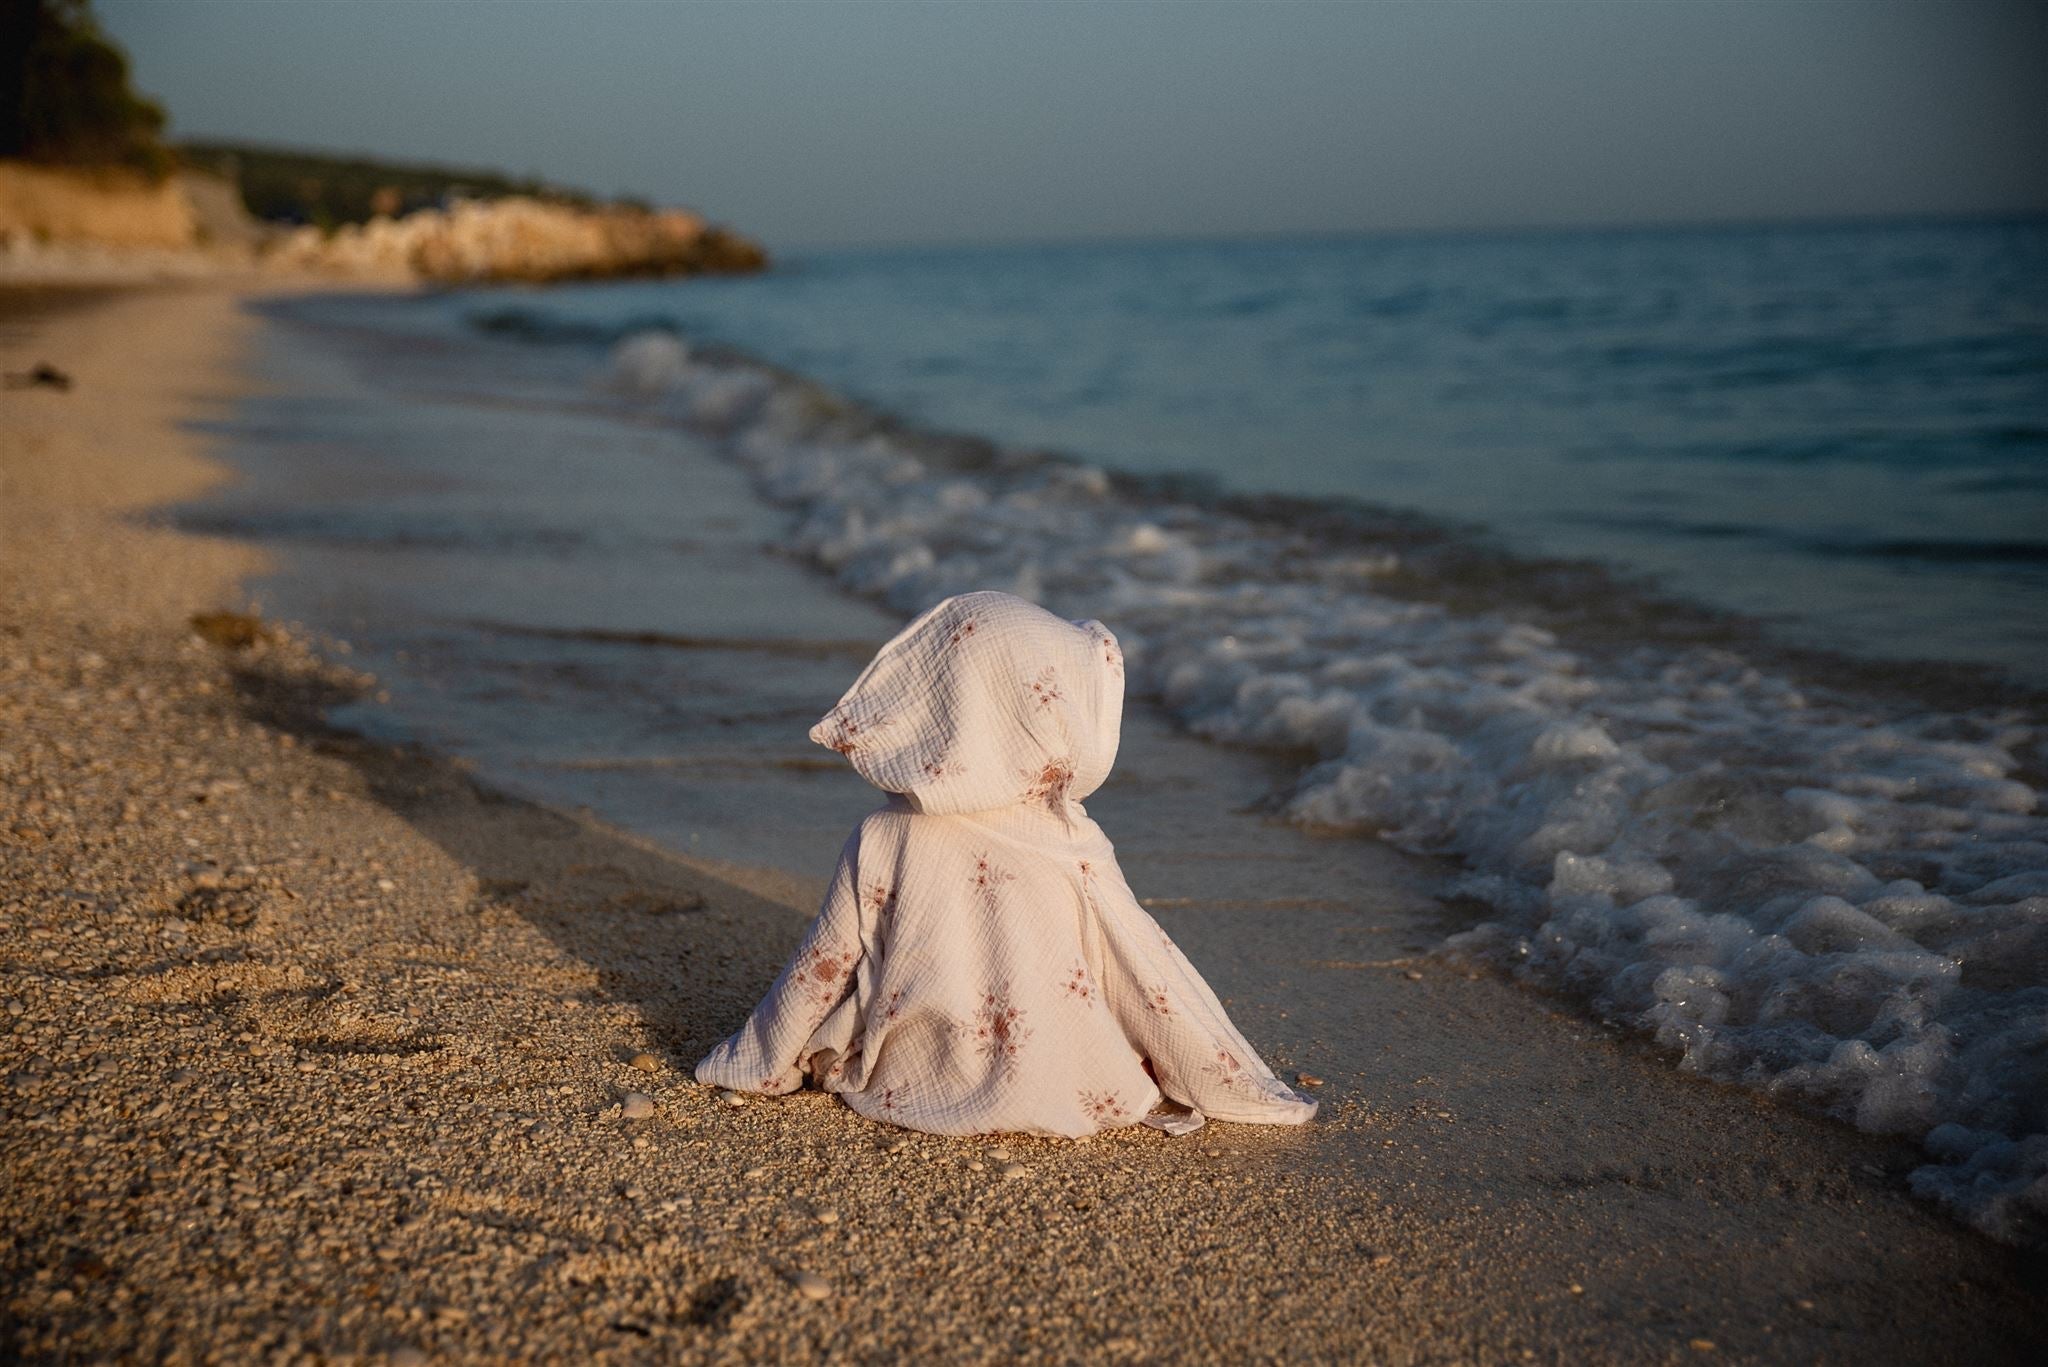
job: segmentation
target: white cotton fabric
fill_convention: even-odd
[[[1164,1099],[1222,1121],[1305,1123],[1316,1106],[1278,1081],[1234,1027],[1205,981],[1131,895],[1108,839],[1080,805],[1107,777],[1116,755],[1123,697],[1123,662],[1114,636],[1098,622],[1068,622],[1009,594],[982,592],[946,599],[889,642],[812,734],[890,796],[848,839],[822,907],[791,960],[742,1028],[697,1064],[699,1081],[739,1090],[782,1095],[810,1078],[866,1117],[936,1134],[1031,1132],[1075,1136],[1142,1121]]]

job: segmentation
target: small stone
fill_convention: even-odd
[[[635,1054],[629,1061],[629,1066],[637,1070],[648,1073],[654,1073],[659,1071],[661,1065],[654,1055],[644,1051]]]
[[[1223,1157],[1223,1150],[1215,1148],[1210,1148],[1203,1151],[1205,1156],[1212,1159]]]
[[[1000,1164],[1012,1161],[1014,1155],[1006,1148],[997,1147],[988,1151],[989,1159]]]
[[[1813,1300],[1805,1298],[1801,1298],[1794,1301],[1795,1307],[1803,1311],[1811,1311],[1816,1308],[1816,1304]]]
[[[1028,1175],[1028,1170],[1023,1164],[1012,1161],[1004,1164],[997,1169],[997,1177],[1006,1180],[1021,1178]]]
[[[632,1201],[642,1200],[646,1195],[645,1189],[641,1185],[629,1183],[622,1188],[620,1194],[626,1199]]]
[[[1391,1265],[1395,1261],[1392,1254],[1381,1252],[1373,1255],[1370,1260],[1371,1265],[1375,1267],[1383,1267]]]
[[[630,1120],[646,1119],[655,1113],[655,1103],[651,1097],[642,1093],[633,1092],[625,1094],[621,1101],[621,1113],[624,1118]]]
[[[1570,1293],[1575,1296],[1579,1296],[1585,1294],[1585,1289],[1583,1285],[1575,1282],[1570,1284],[1568,1289]]]
[[[887,1145],[886,1153],[897,1154],[906,1150],[909,1146],[909,1141],[900,1137]]]
[[[1693,1350],[1699,1352],[1716,1352],[1716,1344],[1712,1340],[1702,1337],[1696,1337],[1689,1340],[1689,1347]]]
[[[720,1092],[720,1100],[728,1106],[737,1108],[746,1105],[746,1099],[744,1095],[738,1092],[730,1090]]]
[[[745,1180],[758,1181],[768,1176],[768,1168],[757,1166],[745,1170],[742,1175]]]
[[[798,1292],[807,1299],[815,1301],[824,1300],[832,1294],[832,1287],[824,1277],[810,1271],[800,1271],[792,1274],[791,1281]]]
[[[298,1061],[296,1065],[297,1071],[304,1073],[311,1073],[317,1071],[318,1065],[314,1060],[308,1059]]]
[[[379,891],[388,893],[396,890],[397,884],[392,880],[388,878],[378,878],[375,885]]]
[[[818,1223],[824,1225],[834,1225],[838,1223],[840,1218],[838,1213],[834,1210],[827,1209],[816,1212],[815,1218]]]
[[[968,1169],[973,1172],[980,1172],[985,1170],[985,1165],[978,1160],[970,1160],[967,1165]]]
[[[1421,981],[1424,975],[1419,971],[1411,969],[1404,972],[1404,977],[1412,981]]]
[[[1297,1074],[1296,1081],[1299,1086],[1307,1088],[1318,1088],[1324,1085],[1324,1079],[1318,1076],[1304,1072]]]

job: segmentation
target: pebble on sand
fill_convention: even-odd
[[[655,1112],[655,1103],[651,1097],[642,1093],[633,1092],[625,1094],[621,1102],[622,1117],[630,1120],[644,1119],[652,1116]]]
[[[1296,1074],[1297,1085],[1307,1088],[1317,1088],[1324,1085],[1324,1079],[1318,1076],[1304,1072]]]
[[[654,1073],[660,1070],[660,1064],[658,1059],[650,1053],[643,1051],[633,1055],[628,1065],[637,1070],[648,1073]]]
[[[997,1176],[1005,1180],[1021,1178],[1028,1175],[1028,1170],[1023,1164],[1014,1161],[1002,1164],[997,1170]]]
[[[832,1225],[838,1223],[840,1216],[836,1210],[826,1209],[818,1211],[814,1217],[819,1224]]]
[[[791,1282],[798,1292],[808,1300],[820,1301],[830,1296],[832,1292],[831,1284],[821,1275],[807,1271],[799,1271],[792,1275]]]
[[[730,1090],[720,1092],[720,1100],[728,1106],[737,1108],[746,1105],[746,1099],[744,1095],[738,1092]]]

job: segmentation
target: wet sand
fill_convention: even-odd
[[[819,1093],[729,1107],[687,1079],[690,1060],[736,1024],[794,944],[829,866],[793,827],[747,858],[690,856],[587,815],[512,796],[454,760],[342,730],[328,713],[367,687],[349,663],[295,634],[192,631],[191,615],[237,606],[271,564],[245,543],[164,530],[143,512],[217,489],[228,473],[191,423],[229,418],[271,336],[223,289],[132,292],[38,314],[0,339],[0,369],[49,360],[75,375],[75,389],[0,394],[0,1073],[5,1356],[170,1361],[1357,1360],[1381,1362],[2023,1362],[2043,1345],[2042,1263],[1951,1224],[1903,1190],[1913,1150],[1674,1073],[1667,1062],[1520,989],[1428,956],[1455,913],[1428,896],[1432,870],[1380,846],[1311,836],[1218,799],[1260,788],[1265,761],[1193,742],[1146,714],[1132,716],[1118,778],[1093,804],[1137,888],[1283,1076],[1318,1075],[1325,1115],[1305,1131],[1215,1125],[1178,1141],[1141,1128],[1086,1142],[942,1139],[876,1128]],[[760,801],[715,764],[665,770],[719,803]],[[871,640],[888,622],[842,598],[835,637]],[[652,1098],[650,1118],[624,1118],[628,1093]],[[998,1149],[1026,1170],[1000,1180]]]

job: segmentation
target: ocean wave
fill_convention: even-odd
[[[770,498],[795,512],[794,547],[850,587],[909,613],[950,592],[995,587],[1116,624],[1137,686],[1201,735],[1236,744],[1289,747],[1312,757],[1286,800],[1292,818],[1459,857],[1466,871],[1451,891],[1484,904],[1486,919],[1447,948],[1574,996],[1669,1047],[1685,1069],[1816,1105],[1869,1131],[1910,1136],[1926,1147],[1912,1187],[1995,1236],[2029,1242],[2048,1232],[2048,828],[2029,778],[2048,756],[2037,716],[2020,704],[1947,711],[1799,681],[1747,652],[1653,630],[1596,648],[1495,606],[1456,612],[1459,585],[1445,577],[1435,601],[1415,588],[1445,538],[1424,526],[1351,520],[1334,536],[1301,504],[1205,501],[1049,456],[917,439],[802,379],[728,357],[707,359],[664,330],[633,335],[615,347],[610,383],[720,441]]]

